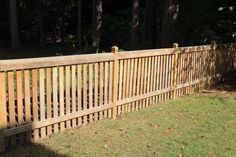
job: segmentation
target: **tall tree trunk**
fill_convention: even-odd
[[[17,4],[16,0],[10,0],[10,26],[11,42],[11,47],[12,49],[16,49],[20,48],[19,34],[18,29],[18,19],[17,8]]]
[[[177,38],[176,35],[176,24],[179,13],[179,1],[177,0],[164,0],[164,11],[162,21],[162,46],[165,47],[170,47]]]
[[[63,45],[64,47],[65,43],[66,29],[65,22],[64,21],[64,17],[62,20],[60,31],[61,31],[61,45]]]
[[[45,19],[45,10],[43,2],[40,0],[38,1],[39,11],[38,9],[39,17],[39,23],[40,43],[42,47],[44,47],[46,43],[45,40],[45,25],[44,27],[45,23],[44,21]]]
[[[41,46],[45,46],[45,35],[44,22],[44,16],[40,11],[40,42]]]
[[[92,39],[93,39],[92,46],[92,51],[98,53],[99,51],[100,40],[101,36],[102,24],[102,15],[103,11],[102,6],[102,0],[93,0],[93,28]]]
[[[131,44],[133,47],[136,43],[137,45],[139,40],[138,38],[138,34],[139,18],[139,0],[133,0],[133,4],[132,19],[132,31],[131,40]]]
[[[155,40],[156,42],[156,4],[155,0],[146,0],[145,9],[144,25],[144,29],[143,42],[145,43],[145,47],[148,48],[152,48],[156,44]]]
[[[61,44],[60,42],[61,46],[65,46],[66,31],[65,18],[66,17],[62,17],[61,21],[60,22],[60,32]],[[66,11],[66,7],[65,9],[66,6],[65,1],[62,1],[62,5],[63,3],[62,8],[63,13],[67,12]]]
[[[77,34],[78,37],[78,50],[81,51],[82,51],[82,0],[78,0],[78,27],[77,25],[78,29],[77,27],[78,35]]]

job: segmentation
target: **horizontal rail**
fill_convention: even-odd
[[[213,50],[213,45],[203,45],[199,46],[192,46],[184,47],[180,47],[180,53],[196,52],[201,51],[208,51]]]
[[[165,88],[167,89],[164,89],[152,92],[145,94],[140,95],[133,97],[127,98],[118,102],[117,105],[118,103],[117,107],[118,106],[125,104],[134,102],[140,100],[152,97],[153,96],[154,96],[166,93],[171,91],[173,89],[169,88]]]
[[[105,110],[110,109],[112,108],[112,104],[107,104],[109,105],[104,105],[96,107],[92,109],[80,111],[81,112],[76,112],[71,114],[58,117],[54,117],[54,118],[47,119],[43,121],[32,122],[32,123],[20,126],[19,126],[12,128],[4,130],[3,131],[4,137],[8,137],[14,135],[29,131],[37,129],[48,126],[62,122],[74,119],[90,114],[101,111]]]
[[[4,60],[0,60],[0,71],[9,71],[13,70],[30,69],[38,68],[51,67],[61,66],[72,65],[89,63],[102,62],[110,61],[114,60],[114,54],[112,53],[102,53],[101,54],[97,54],[75,55],[68,56],[46,57],[36,58],[20,59]],[[126,59],[135,58],[148,57],[174,54],[174,48],[168,48],[164,49],[153,49],[147,50],[129,51],[119,52],[118,55],[118,59]],[[202,45],[200,46],[196,46],[180,47],[180,53],[207,51],[213,50],[213,45]],[[236,45],[235,43],[230,43],[232,44],[217,45],[217,48],[228,48],[232,47]]]
[[[119,52],[118,57],[118,59],[126,59],[133,58],[148,57],[156,56],[165,55],[174,54],[174,48],[169,48],[165,49],[155,49],[145,50],[129,51]]]
[[[52,67],[69,65],[83,64],[87,63],[104,62],[114,60],[114,55],[111,53],[102,53],[101,54],[97,54],[77,55],[66,56],[50,57],[35,58],[23,59],[4,60],[0,60],[0,71],[20,70],[23,69],[31,69],[35,68]]]
[[[107,104],[109,105],[105,105],[99,106],[89,110],[84,110],[80,112],[72,113],[72,114],[59,117],[55,118],[51,118],[44,121],[40,121],[20,126],[19,126],[13,128],[7,129],[3,131],[4,137],[8,137],[14,135],[29,131],[44,127],[48,126],[62,122],[73,119],[77,118],[90,114],[101,111],[105,110],[110,109],[112,108],[112,104]],[[166,93],[172,91],[172,88],[168,88],[164,89],[152,92],[146,94],[138,95],[134,97],[128,98],[118,101],[117,106],[119,106],[125,104],[134,102],[140,100],[152,97],[158,95]],[[204,79],[197,80],[190,83],[189,82],[179,85],[177,85],[177,89],[178,89],[196,84],[207,80],[207,78],[202,78]]]
[[[0,61],[0,71],[8,71],[13,70],[30,69],[37,68],[52,67],[59,66],[72,65],[89,63],[110,61],[114,60],[114,55],[111,53],[101,53],[103,54],[98,54],[78,55],[65,56],[51,57],[35,58],[23,59],[3,60]],[[150,50],[131,51],[119,52],[118,55],[118,59],[125,59],[132,58],[147,57],[163,55],[171,54],[173,53],[173,49],[171,47],[170,49]]]
[[[13,70],[30,69],[38,68],[51,67],[61,66],[72,65],[89,63],[102,62],[110,61],[114,60],[114,54],[110,53],[100,53],[102,54],[97,54],[77,55],[66,56],[48,57],[34,58],[22,59],[4,60],[0,60],[0,71],[9,71]],[[149,50],[131,51],[119,52],[118,55],[118,59],[126,59],[131,58],[148,57],[155,56],[172,54],[174,49],[172,48],[168,48],[170,49],[159,49]]]
[[[203,78],[189,82],[184,83],[179,85],[177,85],[176,89],[179,89],[194,85],[200,83],[205,82],[203,81],[211,80],[215,78],[221,79],[220,78],[223,76],[220,74],[216,74],[215,76],[211,76],[204,78]]]
[[[37,129],[55,124],[69,120],[81,117],[86,115],[105,110],[110,109],[112,108],[112,104],[107,104],[109,105],[104,105],[93,108],[94,109],[85,110],[67,115],[62,116],[58,117],[51,118],[43,121],[33,122],[29,124],[24,125],[15,127],[13,128],[7,129],[3,131],[4,137],[7,137],[25,132]],[[136,101],[151,97],[157,95],[172,91],[171,90],[171,88],[166,88],[168,89],[165,89],[149,93],[137,96],[130,98],[125,99],[120,101],[118,101],[117,106],[118,106]]]
[[[68,115],[63,116],[55,118],[51,118],[44,121],[40,121],[20,126],[15,127],[13,128],[7,129],[3,131],[4,137],[7,137],[25,132],[40,128],[44,127],[58,123],[69,120],[77,118],[90,114],[104,110],[110,109],[112,108],[112,104],[107,104],[109,105],[104,105],[96,107],[90,110],[85,110]],[[147,98],[165,93],[169,92],[173,89],[171,88],[167,88],[165,89],[164,89],[141,95],[140,95],[122,100],[117,103],[117,106],[133,102]],[[207,80],[207,79],[208,78],[202,78],[204,79],[197,80],[190,83],[189,82],[179,85],[177,85],[177,89],[178,89],[193,85]],[[209,77],[208,79],[212,79]]]
[[[180,51],[181,51],[180,53],[194,52],[203,51],[208,51],[213,50],[214,46],[214,44],[210,44],[212,45],[208,45],[192,46],[180,47]],[[220,49],[232,48],[236,46],[236,43],[231,43],[227,44],[217,44],[215,45],[217,50]]]

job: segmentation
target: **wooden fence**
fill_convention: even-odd
[[[236,44],[195,46],[179,48],[175,43],[173,48],[152,50],[137,51],[119,52],[117,47],[112,47],[112,53],[40,58],[28,59],[6,60],[0,61],[0,152],[18,144],[25,143],[41,139],[63,130],[73,128],[107,118],[114,118],[126,112],[136,111],[154,104],[188,94],[196,92],[215,82],[225,73],[235,69],[236,65]]]

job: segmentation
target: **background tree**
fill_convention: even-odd
[[[163,9],[162,26],[161,38],[162,43],[162,47],[169,47],[173,44],[171,43],[177,42],[177,38],[176,27],[177,21],[179,14],[179,9],[180,9],[178,0],[163,0],[164,2]]]
[[[139,21],[140,23],[139,18],[139,0],[133,0],[133,4],[132,15],[132,28],[131,33],[132,31],[131,38],[131,45],[134,45],[139,43],[139,38],[138,33]]]
[[[100,41],[101,37],[102,23],[102,15],[103,11],[102,0],[93,0],[93,31],[92,36],[93,40],[92,45],[92,51],[96,53],[100,52],[99,51]]]
[[[18,27],[18,20],[17,5],[17,1],[15,0],[10,0],[10,26],[11,42],[11,48],[14,49],[18,49],[20,46],[19,36]]]
[[[78,0],[78,25],[77,23],[78,27],[78,35],[77,33],[78,40],[78,50],[81,51],[82,51],[82,38],[83,40],[82,35],[83,37],[82,32],[82,0]]]
[[[33,0],[0,0],[0,57],[31,57],[40,56],[63,55],[83,53],[94,53],[104,51],[110,51],[111,45],[117,45],[123,50],[168,47],[172,47],[172,42],[177,42],[182,46],[204,44],[209,44],[213,41],[220,43],[236,42],[236,18],[235,0],[231,0],[225,1],[221,0],[217,1],[213,0],[190,0],[146,0],[142,1],[138,0],[129,0],[125,1],[115,0]],[[11,47],[17,49],[21,45],[21,51],[9,51]]]

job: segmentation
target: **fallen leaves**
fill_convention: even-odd
[[[108,149],[108,145],[106,143],[104,146],[105,149]]]
[[[174,117],[178,120],[180,120],[184,118],[184,115],[181,113],[180,113]]]
[[[179,157],[184,157],[184,155],[183,154],[179,154]]]

